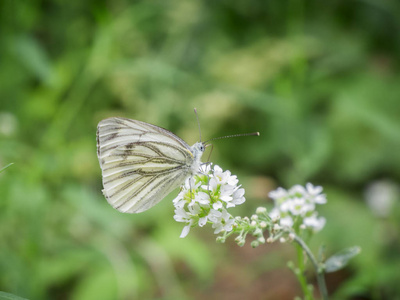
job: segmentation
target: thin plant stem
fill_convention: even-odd
[[[295,235],[294,236],[294,240],[306,253],[313,265],[317,273],[317,280],[319,289],[323,300],[328,300],[328,294],[324,276],[324,272],[322,268],[321,269],[317,261],[311,251],[305,243],[299,236]]]
[[[298,268],[299,269],[293,268],[293,272],[294,272],[302,288],[305,299],[309,300],[313,300],[314,299],[312,294],[308,286],[307,281],[304,275],[305,267],[304,260],[304,256],[302,247],[298,245],[296,245],[297,252]]]
[[[290,269],[291,269],[296,276],[299,282],[304,295],[304,299],[309,300],[313,300],[314,298],[307,284],[307,280],[304,276],[304,259],[303,250],[300,246],[296,244],[297,255],[297,259],[298,263],[296,264],[298,265],[297,269],[293,262],[289,262],[288,265]]]

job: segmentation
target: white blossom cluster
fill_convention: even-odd
[[[186,236],[189,232],[191,227],[199,226],[202,227],[207,223],[211,223],[215,234],[222,232],[228,232],[232,230],[235,220],[232,215],[228,213],[227,208],[233,207],[241,204],[245,202],[244,193],[246,192],[238,184],[237,176],[231,174],[230,170],[224,171],[217,165],[206,164],[201,167],[201,173],[187,179],[178,195],[173,201],[175,208],[175,213],[174,218],[176,221],[186,223],[180,236],[182,238]]]
[[[326,222],[325,218],[319,217],[317,212],[315,209],[317,204],[324,204],[327,202],[326,197],[322,192],[322,186],[314,186],[310,183],[307,183],[305,187],[298,185],[294,186],[288,190],[281,188],[279,188],[269,193],[269,197],[274,200],[275,207],[273,209],[269,214],[272,220],[279,220],[280,226],[288,228],[301,229],[309,229],[315,232],[320,231],[324,226]]]

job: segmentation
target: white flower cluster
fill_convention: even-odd
[[[275,206],[269,215],[274,220],[279,219],[280,225],[283,227],[291,227],[297,229],[310,229],[315,232],[320,231],[324,226],[326,222],[325,218],[321,217],[318,217],[318,213],[315,210],[317,204],[324,204],[327,202],[325,194],[321,194],[323,190],[321,186],[314,186],[310,183],[307,183],[305,187],[298,185],[294,186],[288,190],[281,188],[279,188],[269,193],[269,197],[274,200]]]
[[[211,223],[215,234],[222,232],[228,232],[232,230],[235,220],[232,215],[227,212],[227,208],[233,207],[241,204],[245,202],[244,194],[245,190],[238,185],[238,180],[235,175],[231,175],[230,171],[223,171],[220,167],[216,165],[212,168],[211,164],[201,166],[201,173],[187,179],[178,195],[173,201],[175,208],[175,214],[174,219],[179,222],[183,222],[187,224],[183,229],[180,237],[183,238],[189,233],[191,227],[198,225],[202,227],[208,222]]]

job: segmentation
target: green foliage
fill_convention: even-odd
[[[350,259],[359,254],[361,250],[359,247],[355,246],[356,247],[347,248],[343,250],[328,258],[325,262],[325,269],[327,273],[337,271],[345,267],[348,263]]]
[[[4,0],[0,2],[0,165],[15,164],[0,173],[0,290],[31,299],[98,299],[99,295],[109,299],[185,299],[229,295],[233,281],[238,293],[258,291],[252,298],[283,299],[272,271],[249,273],[241,262],[248,262],[255,253],[223,248],[214,242],[212,232],[197,231],[184,241],[178,239],[182,227],[173,220],[172,195],[150,211],[136,215],[125,215],[111,209],[101,193],[101,177],[96,155],[95,135],[97,122],[106,117],[121,116],[145,121],[170,129],[192,145],[199,138],[193,108],[198,109],[204,139],[229,134],[259,131],[262,136],[215,141],[211,161],[237,174],[246,191],[247,202],[237,212],[241,216],[264,204],[268,190],[278,185],[285,187],[310,181],[326,188],[328,203],[323,211],[328,223],[319,236],[331,254],[349,245],[360,245],[363,251],[348,266],[339,286],[329,289],[339,300],[358,296],[370,299],[395,299],[399,297],[399,222],[400,218],[399,191],[386,215],[376,215],[365,203],[366,188],[378,180],[391,181],[398,187],[400,180],[400,84],[399,62],[400,54],[400,5],[396,0],[373,1],[305,1],[301,0],[199,1],[171,0],[138,1],[118,0],[114,1]],[[265,282],[254,289],[257,278]],[[244,274],[255,282],[243,281]]]
[[[3,292],[0,291],[0,300],[27,300],[24,298],[22,298],[12,294]]]

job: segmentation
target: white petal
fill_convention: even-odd
[[[245,202],[245,197],[239,197],[241,198],[237,198],[230,202],[236,205],[239,205]]]
[[[202,218],[200,218],[198,223],[200,227],[203,227],[207,222],[207,216],[206,216]]]
[[[277,208],[273,208],[269,214],[269,217],[270,215],[271,219],[275,219],[279,217],[280,215],[280,213],[278,209]]]
[[[188,225],[186,225],[183,229],[181,233],[180,238],[182,238],[186,237],[190,230],[190,224]]]
[[[240,180],[238,180],[236,175],[232,176],[230,176],[227,180],[227,182],[229,185],[236,186],[239,181]]]
[[[323,204],[327,203],[326,195],[318,195],[314,198],[314,202],[318,204]]]
[[[287,195],[287,191],[284,189],[280,187],[279,188],[273,191],[269,192],[268,196],[272,199],[275,200],[286,197]]]
[[[240,198],[244,196],[245,192],[246,191],[242,188],[241,188],[237,190],[233,193],[233,197],[236,198]]]
[[[232,200],[233,199],[232,196],[225,195],[221,195],[220,197],[220,201],[221,200],[225,202],[228,202]]]
[[[296,185],[289,189],[289,194],[292,195],[299,196],[296,194],[299,194],[303,196],[306,194],[306,191],[304,187],[300,185]]]
[[[217,210],[223,207],[222,203],[219,201],[215,203],[214,202],[213,207],[216,211]]]
[[[293,219],[289,216],[285,217],[280,219],[280,225],[282,226],[291,227],[293,224]]]
[[[221,169],[218,165],[214,165],[214,172],[222,172],[223,171],[222,168]]]
[[[313,184],[309,183],[307,183],[306,186],[307,192],[312,195],[317,195],[321,193],[323,189],[321,186],[313,186]]]

